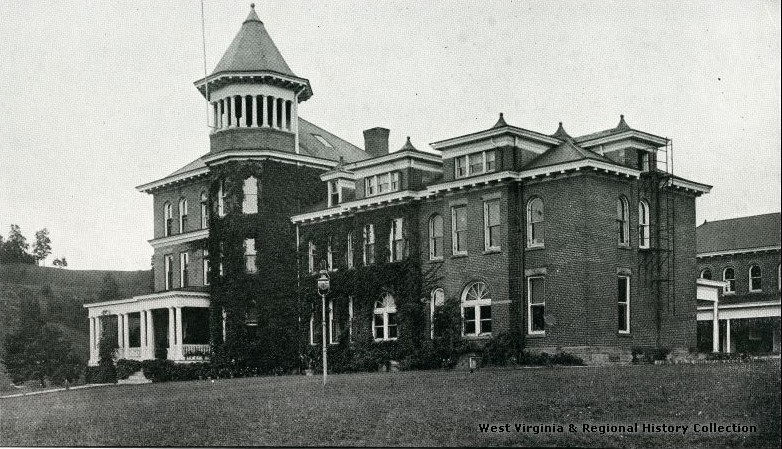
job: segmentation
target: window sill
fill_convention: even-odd
[[[387,342],[394,341],[398,340],[398,336],[397,338],[379,339],[374,339],[374,342],[377,343]]]
[[[733,291],[729,291],[731,292],[725,292],[724,291],[723,296],[733,296],[737,293]]]
[[[486,340],[491,338],[493,334],[489,333],[482,333],[484,334],[474,335],[462,335],[462,338],[466,340]]]
[[[436,258],[431,258],[427,261],[430,263],[442,263],[444,260],[444,258],[440,257]]]
[[[502,252],[501,248],[490,248],[483,251],[483,255],[498,254]]]
[[[764,292],[761,290],[749,290],[748,293],[753,294],[759,294]]]
[[[536,245],[534,246],[527,246],[525,249],[525,251],[532,251],[539,250],[543,250],[545,249],[545,245]]]
[[[468,253],[457,253],[459,254],[454,254],[451,256],[450,257],[451,259],[466,258],[468,257]]]
[[[539,333],[529,333],[527,334],[527,338],[531,338],[534,339],[539,338],[543,338],[546,336],[544,331]]]
[[[624,332],[618,331],[617,336],[621,338],[631,338],[632,336],[633,335],[629,332]]]
[[[630,244],[618,244],[618,248],[621,249],[627,250],[631,250],[632,248]]]

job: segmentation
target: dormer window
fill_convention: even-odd
[[[401,186],[399,172],[396,171],[365,177],[365,190],[366,196],[371,196],[400,190]]]
[[[337,180],[333,180],[328,182],[328,188],[329,202],[328,207],[333,207],[339,204],[340,202],[341,193],[338,182]]]
[[[455,158],[455,177],[458,178],[492,172],[496,170],[496,155],[494,151],[490,150],[471,154]]]

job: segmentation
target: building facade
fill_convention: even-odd
[[[419,348],[444,333],[435,317],[450,309],[456,336],[478,348],[502,334],[521,335],[527,350],[576,353],[590,362],[629,360],[632,348],[664,348],[688,352],[696,347],[695,199],[711,187],[674,176],[666,167],[672,147],[669,139],[630,127],[622,116],[617,127],[572,138],[561,125],[552,135],[509,125],[502,116],[488,129],[433,143],[429,151],[420,151],[409,140],[399,151],[389,152],[387,128],[366,129],[364,150],[299,117],[299,105],[314,95],[308,80],[293,74],[253,9],[212,74],[194,83],[212,107],[211,151],[168,176],[137,188],[154,197],[154,256],[155,294],[89,305],[92,363],[96,363],[100,333],[117,330],[120,357],[141,359],[159,357],[182,361],[225,356],[235,361],[254,351],[274,365],[300,364],[308,346],[320,342],[320,299],[314,286],[323,269],[332,277],[328,301],[328,341],[336,345],[362,341],[382,345],[399,341],[402,348]]]
[[[697,229],[697,257],[699,278],[720,281],[726,283],[716,302],[698,303],[698,346],[702,351],[750,353],[757,354],[780,352],[780,213],[772,213],[703,223]]]

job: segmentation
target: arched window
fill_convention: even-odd
[[[208,228],[209,215],[208,210],[208,197],[206,192],[202,192],[200,198],[201,223],[201,228],[204,229]]]
[[[179,200],[179,233],[185,233],[187,228],[188,210],[188,203],[187,199],[183,198]]]
[[[258,212],[258,183],[256,177],[250,176],[244,180],[243,187],[243,195],[242,212],[245,214],[253,214]]]
[[[707,268],[704,268],[700,273],[699,277],[702,279],[712,280],[712,273],[711,269]]]
[[[639,241],[639,248],[649,248],[650,244],[650,232],[649,209],[649,205],[645,200],[641,200],[638,205],[638,210],[639,224],[638,229],[639,233],[638,237]]]
[[[172,207],[170,203],[164,203],[164,236],[168,236],[172,235],[173,227],[173,211]]]
[[[757,265],[753,265],[750,269],[749,274],[749,287],[750,285],[749,291],[753,292],[757,292],[762,290],[762,272],[761,267]]]
[[[618,238],[618,244],[624,246],[629,246],[630,243],[629,238],[629,211],[627,199],[622,195],[617,201],[617,214]]]
[[[735,293],[736,286],[735,279],[735,269],[728,267],[723,270],[723,281],[727,283],[723,293],[728,294]]]
[[[429,219],[429,256],[430,260],[438,260],[443,258],[443,219],[441,215],[435,214]]]
[[[430,300],[430,338],[434,338],[434,314],[437,308],[443,305],[445,301],[444,292],[443,288],[437,288],[432,290]]]
[[[487,285],[482,282],[474,282],[466,287],[462,293],[461,304],[461,308],[463,325],[462,330],[463,335],[468,336],[487,335],[491,334],[491,300],[489,294]]]
[[[375,302],[373,324],[373,333],[375,341],[381,341],[396,340],[398,337],[397,311],[394,297],[390,293],[385,293],[381,298]]]
[[[543,200],[537,197],[530,200],[527,205],[527,246],[531,247],[544,246],[544,221],[545,217]]]

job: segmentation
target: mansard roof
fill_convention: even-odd
[[[699,257],[711,253],[723,253],[738,252],[751,249],[780,247],[780,212],[767,214],[734,218],[709,222],[705,222],[696,228],[696,252]]]
[[[257,15],[253,7],[234,39],[213,71],[212,75],[224,72],[273,72],[293,77],[297,77],[290,68],[268,33],[263,23]]]
[[[608,158],[592,151],[583,148],[577,145],[571,138],[568,138],[555,147],[548,150],[536,157],[522,168],[526,170],[583,160],[594,160],[616,165],[616,163]]]

